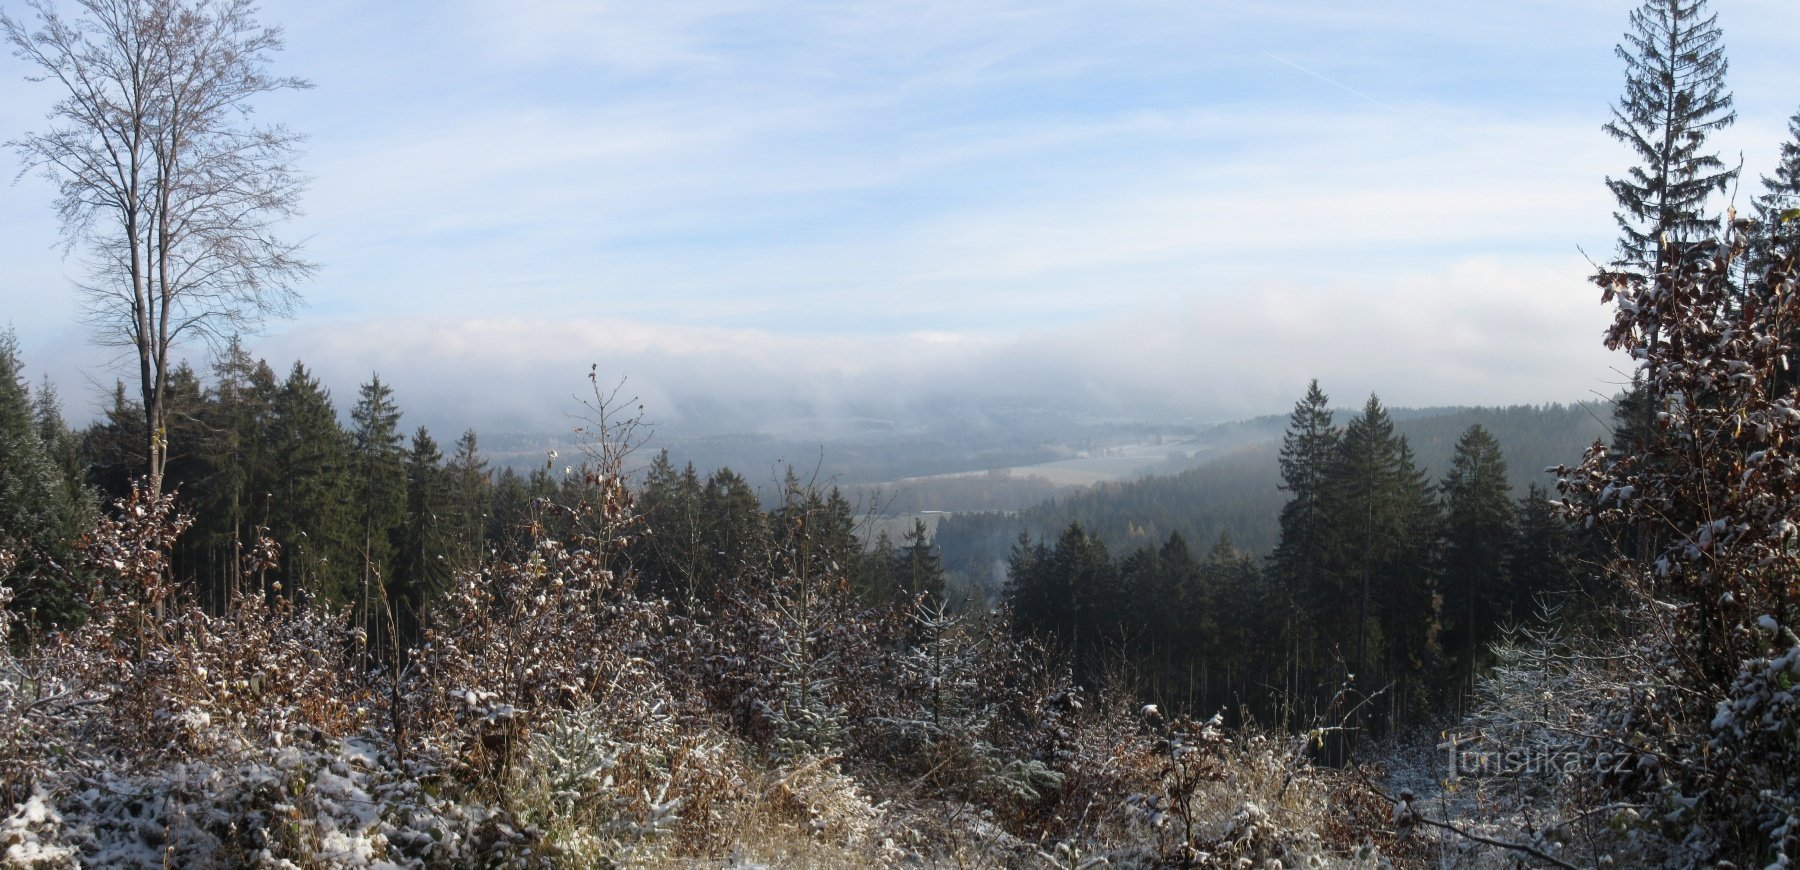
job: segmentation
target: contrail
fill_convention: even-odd
[[[1265,56],[1284,64],[1353,95],[1390,111],[1399,111],[1396,107],[1381,101],[1361,91],[1355,89],[1303,66],[1271,53],[1265,52]]]

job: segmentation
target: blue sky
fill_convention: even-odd
[[[1613,53],[1631,3],[789,2],[282,2],[267,2],[262,17],[288,31],[278,71],[312,78],[316,88],[262,100],[258,113],[310,135],[302,166],[316,178],[292,227],[322,271],[304,290],[308,307],[250,342],[280,370],[301,357],[344,397],[377,368],[415,419],[439,428],[523,429],[556,424],[592,362],[629,381],[656,417],[677,421],[700,401],[757,404],[795,393],[828,408],[864,401],[928,401],[941,395],[1078,397],[1211,419],[1285,411],[1314,376],[1347,406],[1372,390],[1398,405],[1568,401],[1611,392],[1622,377],[1598,339],[1608,315],[1583,277],[1612,247],[1611,202],[1600,180],[1627,167],[1627,154],[1599,131],[1623,78]],[[13,322],[33,371],[50,371],[79,419],[114,375],[83,333],[45,182],[29,175],[0,194],[0,317]],[[1720,2],[1740,123],[1718,139],[1720,153],[1765,172],[1800,100],[1800,8],[1787,0]],[[0,139],[37,129],[54,94],[11,57],[0,60]]]

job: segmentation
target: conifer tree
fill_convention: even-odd
[[[905,535],[905,547],[903,551],[904,565],[900,575],[904,584],[903,594],[909,598],[924,595],[941,600],[943,596],[945,578],[939,554],[930,539],[930,533],[922,519],[915,518],[913,526]]]
[[[1160,576],[1156,598],[1171,670],[1168,683],[1182,687],[1179,695],[1169,694],[1171,700],[1180,699],[1180,709],[1195,710],[1198,703],[1195,660],[1207,644],[1217,638],[1220,619],[1216,590],[1204,583],[1200,566],[1185,539],[1177,532],[1172,532],[1157,553],[1156,568]]]
[[[479,564],[487,539],[487,520],[492,498],[492,476],[487,461],[481,456],[476,432],[470,428],[460,436],[446,468],[449,487],[451,556],[455,568],[472,568]]]
[[[67,426],[63,416],[59,395],[46,375],[40,382],[33,398],[33,410],[40,438],[53,464],[58,470],[64,498],[73,504],[80,505],[83,515],[91,515],[95,502],[92,492],[87,484],[80,451],[80,439]]]
[[[709,476],[703,491],[702,532],[708,564],[705,569],[709,582],[715,585],[726,584],[743,575],[750,566],[765,561],[769,531],[756,494],[744,478],[728,468],[721,468]]]
[[[1433,658],[1431,549],[1437,518],[1431,486],[1377,396],[1371,395],[1362,412],[1346,426],[1324,485],[1331,569],[1342,591],[1334,598],[1353,619],[1347,626],[1342,619],[1332,620],[1325,636],[1354,655],[1347,660],[1359,688],[1368,693],[1380,688],[1384,679],[1403,680]],[[1409,703],[1404,683],[1389,695],[1390,705]]]
[[[1480,425],[1471,426],[1458,441],[1449,471],[1441,484],[1445,507],[1444,551],[1447,609],[1461,622],[1463,691],[1472,693],[1476,652],[1490,640],[1499,616],[1498,607],[1510,607],[1506,561],[1511,542],[1514,509],[1509,495],[1506,465],[1498,442]]]
[[[1398,475],[1397,439],[1390,419],[1376,396],[1371,395],[1362,413],[1350,421],[1341,437],[1329,477],[1325,483],[1334,542],[1334,561],[1346,595],[1338,599],[1354,601],[1355,621],[1348,632],[1334,632],[1339,641],[1354,638],[1354,673],[1366,680],[1367,632],[1373,604],[1375,563],[1397,548],[1403,526],[1393,494],[1394,482]]]
[[[510,466],[502,467],[495,479],[492,489],[486,533],[487,540],[493,542],[503,555],[511,556],[530,513],[529,503],[530,498],[524,479]]]
[[[1548,490],[1533,482],[1515,507],[1514,534],[1509,556],[1510,594],[1499,617],[1515,622],[1522,621],[1537,611],[1536,597],[1541,593],[1568,589],[1575,579],[1576,542],[1565,519],[1557,515]]]
[[[702,485],[691,463],[681,470],[675,468],[665,448],[654,458],[647,473],[638,506],[648,533],[639,536],[634,563],[650,590],[669,597],[690,610],[711,594],[703,577],[703,567],[707,562],[703,532]]]
[[[1009,550],[1004,595],[1012,613],[1015,629],[1023,636],[1043,630],[1052,620],[1051,609],[1054,603],[1045,570],[1049,560],[1048,548],[1041,542],[1033,542],[1029,533],[1022,531]]]
[[[69,566],[73,565],[72,547],[84,515],[81,503],[72,499],[54,460],[41,435],[40,421],[23,378],[15,336],[8,330],[0,333],[0,546],[18,558],[11,577],[0,576],[0,585],[12,586],[18,595],[10,606],[20,613],[35,613],[40,624],[66,623],[78,616],[78,603]]]
[[[213,386],[205,393],[198,411],[197,442],[192,445],[194,476],[183,495],[191,502],[195,525],[179,544],[188,560],[187,572],[197,580],[202,602],[221,612],[232,594],[240,590],[243,548],[254,545],[259,529],[268,526],[274,483],[270,452],[273,407],[278,388],[274,375],[265,362],[256,359],[234,338],[213,365]]]
[[[282,547],[280,575],[285,578],[284,591],[292,595],[308,595],[341,604],[352,601],[361,575],[360,542],[352,500],[350,440],[340,425],[329,391],[297,360],[274,398],[269,443],[273,469],[273,496],[269,520],[271,534]]]
[[[1044,586],[1041,596],[1043,622],[1037,627],[1039,631],[1055,635],[1068,650],[1074,665],[1077,682],[1090,686],[1099,673],[1099,658],[1103,645],[1123,611],[1117,573],[1102,542],[1090,534],[1077,522],[1063,530],[1036,580]]]
[[[1800,255],[1800,206],[1800,112],[1796,112],[1788,122],[1789,139],[1781,144],[1778,162],[1773,174],[1762,176],[1763,193],[1755,198],[1755,214],[1758,237],[1749,263],[1752,275],[1760,278],[1774,264],[1791,262]]]
[[[1430,675],[1438,671],[1442,657],[1438,635],[1441,627],[1441,600],[1435,568],[1442,521],[1435,486],[1418,463],[1406,436],[1399,436],[1392,496],[1398,505],[1398,536],[1385,564],[1381,566],[1380,628],[1386,657],[1384,668],[1395,689],[1388,696],[1389,723],[1414,717],[1429,708]]]
[[[401,415],[390,389],[376,375],[360,388],[359,401],[351,411],[352,488],[356,530],[362,563],[355,605],[372,641],[381,622],[374,616],[385,608],[379,598],[382,588],[379,584],[392,568],[393,536],[405,521],[406,473],[398,424]]]
[[[1162,545],[1141,547],[1118,566],[1119,583],[1128,600],[1126,625],[1142,628],[1142,641],[1132,655],[1140,675],[1140,685],[1145,696],[1170,711],[1196,709],[1201,688],[1200,660],[1211,661],[1219,630],[1211,607],[1216,598],[1211,576],[1204,573],[1181,534],[1173,531]]]
[[[451,575],[450,557],[453,514],[449,483],[442,467],[443,455],[425,426],[420,426],[413,435],[406,457],[406,514],[397,550],[392,579],[389,585],[389,600],[404,641],[410,643],[429,600],[449,587]]]
[[[1230,616],[1215,621],[1212,642],[1205,658],[1214,672],[1215,681],[1206,704],[1241,705],[1262,693],[1255,688],[1262,680],[1270,660],[1281,648],[1278,635],[1273,637],[1267,616],[1274,612],[1260,571],[1252,557],[1237,547],[1227,533],[1221,533],[1202,565],[1203,582],[1220,613]]]
[[[1333,587],[1327,575],[1327,495],[1325,484],[1335,458],[1339,437],[1326,396],[1315,379],[1310,382],[1305,396],[1295,405],[1280,453],[1282,488],[1292,494],[1280,511],[1278,543],[1271,561],[1288,601],[1291,626],[1288,635],[1298,641],[1303,637],[1309,640],[1308,648],[1290,650],[1289,691],[1295,690],[1303,660],[1308,670],[1316,668],[1318,632],[1311,629],[1328,622],[1341,603],[1340,590]]]
[[[1707,136],[1734,123],[1733,99],[1724,84],[1728,65],[1716,16],[1708,12],[1706,0],[1647,0],[1630,15],[1630,29],[1614,51],[1626,64],[1626,88],[1603,131],[1627,145],[1638,162],[1621,177],[1606,180],[1619,206],[1615,216],[1621,232],[1618,263],[1623,269],[1641,275],[1653,274],[1666,257],[1664,242],[1687,243],[1716,231],[1718,215],[1708,211],[1707,200],[1713,193],[1723,191],[1736,176],[1714,153],[1706,151]]]
[[[857,573],[858,580],[856,590],[860,602],[872,608],[892,606],[899,597],[901,584],[899,580],[899,564],[904,557],[903,552],[897,549],[887,529],[883,528],[878,531],[875,541],[866,554]]]
[[[916,602],[910,614],[917,643],[900,660],[901,687],[919,704],[916,715],[899,723],[903,729],[929,749],[943,743],[967,747],[994,715],[993,702],[982,693],[983,643],[966,625],[966,616],[951,613],[940,598]]]
[[[82,464],[86,470],[88,482],[94,487],[103,502],[121,497],[129,491],[131,481],[145,462],[142,413],[135,401],[131,399],[122,380],[116,380],[108,400],[95,421],[80,431],[78,438]]]
[[[206,391],[200,375],[184,360],[168,375],[161,399],[168,416],[164,425],[162,443],[164,478],[163,491],[184,490],[190,499],[194,491],[203,488],[208,469],[202,455],[208,439],[202,412],[206,403]],[[141,474],[142,469],[137,469],[133,475]]]

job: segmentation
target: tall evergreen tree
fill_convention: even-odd
[[[191,502],[196,524],[180,542],[178,557],[187,557],[186,571],[196,579],[202,602],[222,612],[230,595],[242,589],[242,555],[246,547],[253,546],[260,529],[268,526],[274,482],[270,450],[273,407],[278,389],[275,377],[265,362],[254,359],[240,343],[233,339],[213,365],[213,383],[197,410],[198,426],[192,466],[194,475],[183,494]]]
[[[1462,692],[1473,692],[1476,650],[1491,640],[1497,619],[1511,615],[1506,563],[1511,543],[1514,508],[1510,498],[1506,468],[1499,444],[1481,425],[1471,426],[1458,441],[1449,471],[1441,484],[1445,507],[1444,546],[1443,558],[1447,610],[1459,620],[1458,632],[1462,640]]]
[[[1268,713],[1265,705],[1254,702],[1267,694],[1259,690],[1281,648],[1278,636],[1273,635],[1271,624],[1277,613],[1259,568],[1250,554],[1236,547],[1228,534],[1221,533],[1201,566],[1202,580],[1215,607],[1223,617],[1213,622],[1213,636],[1203,657],[1211,671],[1208,704],[1238,709],[1248,706],[1262,708],[1261,712]]]
[[[502,468],[496,477],[492,489],[486,536],[503,555],[510,557],[523,530],[528,527],[531,510],[529,502],[531,498],[524,479],[510,465]]]
[[[742,476],[727,468],[721,468],[708,477],[703,493],[704,541],[710,563],[706,570],[713,583],[725,583],[742,575],[753,566],[762,563],[768,545],[769,531],[755,491]]]
[[[1303,667],[1310,675],[1318,669],[1318,632],[1312,629],[1332,620],[1332,613],[1341,611],[1341,590],[1334,587],[1326,572],[1328,529],[1326,482],[1336,456],[1339,438],[1326,397],[1315,378],[1292,412],[1280,453],[1281,485],[1291,496],[1280,510],[1278,542],[1272,560],[1282,595],[1287,599],[1289,616],[1286,636],[1298,643],[1305,639],[1307,647],[1287,650],[1289,661],[1284,678],[1288,692],[1297,692]]]
[[[148,460],[143,455],[146,440],[141,430],[144,424],[142,411],[129,396],[123,381],[116,381],[110,404],[106,408],[101,419],[83,430],[80,437],[81,455],[88,472],[89,482],[96,487],[102,499],[109,500],[124,497],[129,490],[131,482]]]
[[[492,499],[492,475],[488,463],[481,455],[476,431],[469,429],[460,436],[446,468],[449,487],[451,556],[455,568],[472,568],[479,564],[487,538],[487,521]]]
[[[1053,637],[1069,652],[1078,682],[1089,684],[1098,674],[1103,643],[1116,627],[1117,618],[1125,612],[1116,566],[1110,562],[1105,545],[1076,523],[1064,529],[1053,548],[1034,547],[1023,536],[1014,552],[1013,567],[1018,576],[1009,577],[1009,596],[1015,604],[1014,615],[1026,633]]]
[[[883,528],[877,533],[876,540],[866,554],[857,573],[858,579],[856,590],[859,600],[865,605],[876,608],[892,606],[900,596],[899,563],[902,558],[887,530]]]
[[[203,489],[208,470],[203,458],[208,436],[203,412],[207,399],[205,387],[200,375],[184,360],[169,374],[161,399],[167,415],[163,431],[164,481],[162,491],[184,490],[184,497],[191,500],[196,492]],[[188,572],[178,561],[174,568],[179,574]]]
[[[1337,600],[1355,601],[1350,632],[1335,632],[1338,640],[1354,639],[1353,673],[1366,680],[1369,623],[1374,603],[1376,565],[1398,548],[1405,524],[1393,495],[1398,474],[1398,440],[1388,415],[1376,396],[1371,395],[1361,414],[1350,421],[1344,430],[1325,486],[1334,541],[1333,554],[1345,595]]]
[[[1433,658],[1433,594],[1430,564],[1437,517],[1430,484],[1379,399],[1372,394],[1361,413],[1347,424],[1324,486],[1331,567],[1341,591],[1333,598],[1353,620],[1333,619],[1326,626],[1326,637],[1354,655],[1348,660],[1359,690],[1373,692],[1389,679],[1397,681],[1396,689],[1388,695],[1390,712],[1410,704],[1408,677]]]
[[[451,575],[452,536],[454,528],[450,484],[442,467],[443,455],[425,426],[420,426],[413,435],[406,457],[406,515],[399,539],[388,597],[404,640],[411,641],[429,600],[449,587]]]
[[[1441,535],[1442,519],[1435,486],[1417,459],[1405,435],[1399,437],[1393,497],[1396,501],[1399,518],[1399,535],[1382,571],[1384,580],[1380,605],[1380,625],[1386,657],[1384,667],[1395,687],[1389,698],[1389,722],[1413,719],[1430,709],[1432,684],[1429,678],[1440,669],[1442,654],[1438,637],[1441,627],[1441,599],[1435,567],[1438,560],[1437,544]]]
[[[702,484],[692,465],[677,471],[664,449],[653,460],[646,474],[639,505],[647,533],[639,536],[634,560],[644,581],[652,592],[668,597],[691,610],[710,596],[702,571],[708,560],[705,552]]]
[[[314,597],[341,604],[352,602],[361,575],[360,542],[352,500],[350,439],[341,427],[328,390],[299,362],[295,362],[274,398],[268,448],[273,468],[273,495],[268,523],[273,537],[280,544],[284,593]]]
[[[387,577],[393,563],[394,535],[404,523],[406,500],[406,472],[398,423],[401,415],[390,388],[375,375],[359,390],[359,401],[351,411],[351,483],[362,569],[355,605],[372,641],[382,622],[376,615],[384,609],[379,599],[381,578]]]
[[[1202,663],[1216,662],[1220,633],[1214,604],[1222,599],[1180,533],[1173,531],[1160,547],[1145,547],[1121,565],[1122,578],[1136,606],[1133,621],[1149,632],[1146,670],[1151,698],[1172,710],[1195,711],[1212,700],[1202,698]]]
[[[903,563],[898,574],[904,587],[902,592],[908,597],[926,595],[936,599],[943,598],[945,577],[939,554],[930,539],[930,533],[922,519],[915,518],[913,526],[904,536],[905,546],[902,551]]]
[[[39,622],[46,625],[70,622],[80,613],[72,573],[72,546],[84,515],[82,503],[72,498],[50,451],[42,439],[39,417],[22,376],[22,365],[13,333],[0,330],[0,546],[18,557],[13,576],[0,576],[0,585],[12,586],[17,596],[11,607],[21,613],[35,613]]]
[[[1547,490],[1534,482],[1515,507],[1515,533],[1508,559],[1511,580],[1510,595],[1500,616],[1514,622],[1523,621],[1537,612],[1537,596],[1542,593],[1567,590],[1578,576],[1575,561],[1578,555],[1576,542],[1565,519],[1557,514]]]
[[[46,375],[40,382],[33,399],[33,408],[40,439],[59,474],[64,497],[72,504],[80,505],[82,515],[90,514],[94,505],[93,494],[87,484],[80,451],[80,439],[66,425],[57,391]]]
[[[1763,192],[1754,199],[1758,238],[1750,264],[1752,274],[1761,276],[1774,264],[1789,262],[1800,256],[1800,208],[1800,112],[1796,112],[1788,122],[1789,139],[1781,144],[1779,159],[1773,174],[1761,177]]]
[[[1629,147],[1638,162],[1623,177],[1606,179],[1620,209],[1614,214],[1621,232],[1618,262],[1624,269],[1646,275],[1653,273],[1667,253],[1663,242],[1682,243],[1706,236],[1717,230],[1717,215],[1708,211],[1707,200],[1713,193],[1723,191],[1736,176],[1714,153],[1706,151],[1707,136],[1734,123],[1733,99],[1724,84],[1728,65],[1716,16],[1708,12],[1706,0],[1647,0],[1630,15],[1630,29],[1614,51],[1626,64],[1626,89],[1604,131]]]

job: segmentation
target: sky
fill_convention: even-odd
[[[1585,277],[1612,253],[1615,235],[1605,178],[1630,166],[1629,154],[1600,131],[1624,79],[1614,52],[1630,2],[1108,2],[735,2],[270,0],[259,17],[286,30],[274,72],[310,78],[315,87],[260,99],[256,116],[306,134],[304,214],[283,228],[320,267],[299,312],[246,342],[280,372],[302,359],[346,406],[372,371],[394,386],[407,420],[444,432],[560,429],[592,366],[642,400],[651,419],[679,426],[726,407],[859,412],[948,400],[1043,401],[1204,421],[1286,412],[1314,377],[1344,407],[1375,391],[1391,406],[1597,400],[1625,381],[1625,363],[1599,345],[1609,314]],[[49,183],[29,172],[0,191],[0,324],[12,323],[31,375],[49,374],[75,421],[93,414],[123,370],[82,324],[80,258],[63,254]],[[1729,163],[1744,159],[1747,203],[1800,105],[1800,6],[1788,0],[1717,0],[1740,121],[1712,140]],[[0,57],[0,140],[39,130],[56,93],[13,57]],[[0,151],[0,177],[18,175],[18,156]]]

